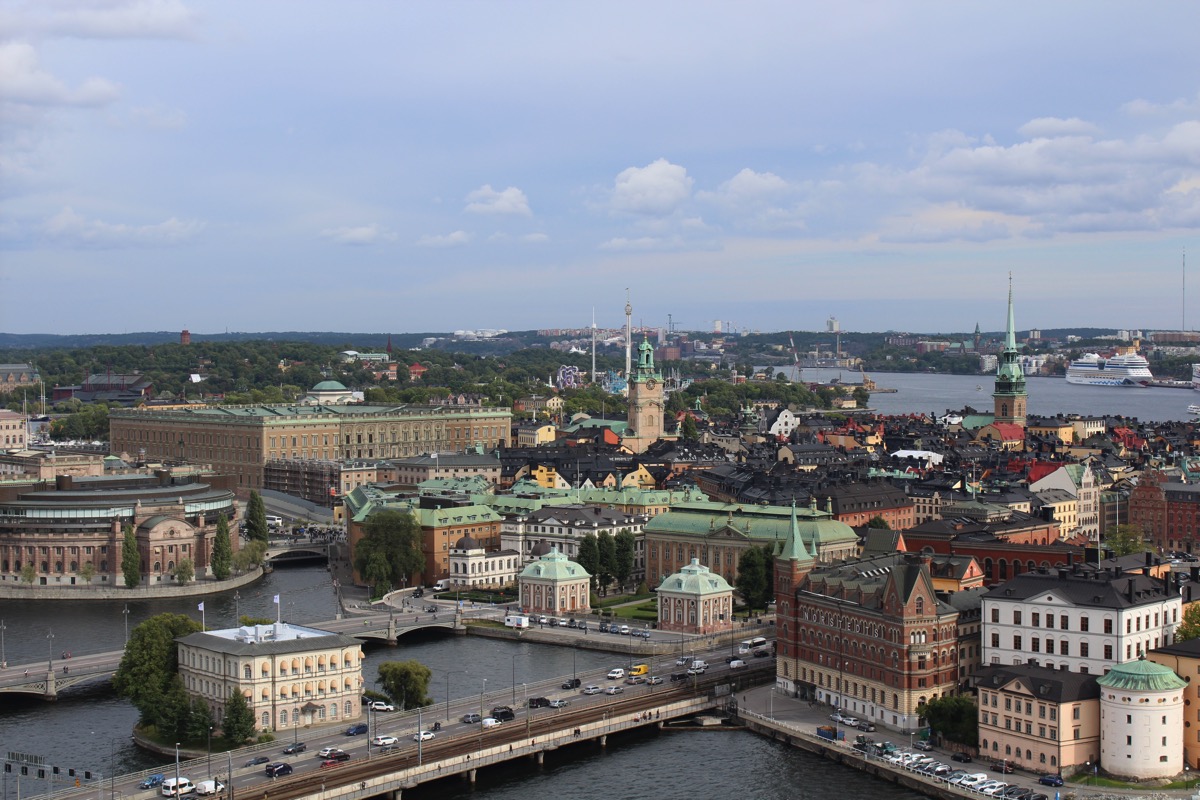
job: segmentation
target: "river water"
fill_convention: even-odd
[[[569,748],[549,755],[541,768],[525,761],[481,772],[475,789],[454,779],[405,793],[405,797],[438,798],[481,797],[496,800],[547,794],[583,798],[799,798],[809,800],[848,796],[892,800],[916,800],[917,795],[749,733],[728,731],[641,733],[612,738],[606,749]],[[137,719],[136,711],[106,688],[68,690],[57,703],[8,695],[0,698],[0,752],[14,751],[44,757],[49,764],[108,775],[114,764],[119,774],[164,764],[164,760],[133,747],[128,734]],[[433,633],[405,637],[399,647],[365,644],[364,679],[371,684],[382,661],[414,658],[433,670],[430,693],[437,704],[446,698],[478,693],[487,679],[487,704],[506,703],[524,696],[520,684],[580,670],[612,666],[613,655],[595,651]],[[11,664],[26,663],[70,650],[74,654],[119,648],[124,640],[125,603],[100,601],[86,603],[1,601],[0,612],[5,624],[5,654]],[[303,624],[332,619],[337,611],[329,576],[323,567],[279,568],[250,588],[204,598],[207,625],[232,626],[237,613],[268,617],[274,615],[273,594],[281,594],[284,620]],[[129,602],[129,627],[154,614],[169,612],[199,616],[194,599]],[[45,782],[22,780],[22,796],[47,791]],[[16,799],[16,779],[4,779],[3,800]]]
[[[1151,387],[1147,388],[1101,387],[1068,384],[1063,377],[1032,377],[1027,379],[1028,413],[1037,416],[1054,416],[1058,414],[1078,414],[1086,416],[1120,415],[1150,422],[1193,419],[1187,405],[1200,402],[1200,393],[1185,389]],[[937,375],[921,373],[894,373],[872,372],[870,376],[880,388],[897,389],[895,393],[877,392],[871,394],[869,406],[882,414],[922,413],[941,417],[947,410],[958,411],[968,406],[985,413],[991,413],[994,375]],[[826,382],[837,379],[853,387],[861,381],[860,373],[833,369],[804,369],[801,376],[805,382]],[[794,368],[785,373],[794,379]]]

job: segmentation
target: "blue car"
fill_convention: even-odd
[[[139,789],[150,789],[161,785],[164,780],[164,775],[160,773],[161,774],[153,774],[149,776],[139,784]]]
[[[366,734],[368,731],[368,725],[364,723],[360,723],[352,725],[346,729],[345,734],[347,736],[352,736]]]
[[[1055,787],[1060,787],[1064,785],[1064,781],[1061,775],[1057,774],[1047,774],[1040,776],[1039,783],[1043,785]]]

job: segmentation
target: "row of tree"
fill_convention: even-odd
[[[615,579],[619,591],[624,588],[633,572],[635,561],[636,538],[629,529],[623,528],[614,536],[606,531],[596,534],[587,534],[580,541],[576,562],[592,576],[592,588],[602,595],[606,594],[609,586]]]

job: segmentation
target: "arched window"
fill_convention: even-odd
[[[261,725],[263,729],[270,729],[270,721],[269,712],[264,711],[261,716]]]

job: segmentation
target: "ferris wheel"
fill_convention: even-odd
[[[582,376],[578,367],[573,365],[561,365],[558,370],[556,384],[559,389],[578,388],[582,387],[583,383]]]

